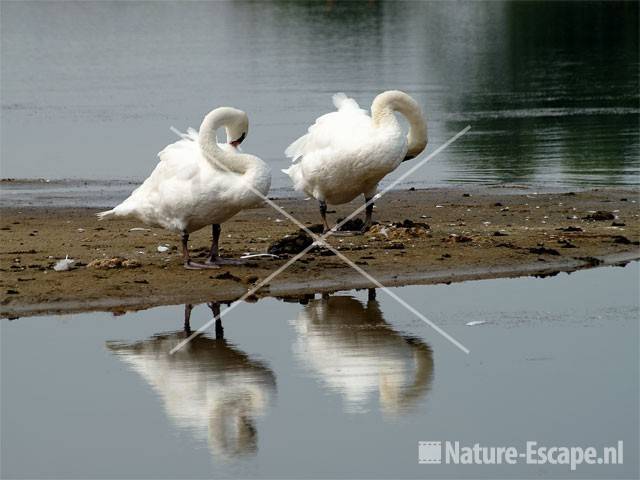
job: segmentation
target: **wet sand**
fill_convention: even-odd
[[[602,264],[623,263],[640,258],[640,227],[637,192],[629,189],[600,189],[576,192],[538,194],[532,189],[514,190],[502,188],[456,188],[389,192],[377,203],[373,218],[381,224],[368,234],[349,237],[332,237],[328,242],[385,285],[453,282],[471,279],[553,274]],[[214,270],[187,271],[183,268],[179,238],[174,234],[130,220],[97,221],[94,208],[4,208],[0,210],[1,317],[12,317],[89,310],[110,310],[116,313],[155,305],[237,299],[287,261],[287,257],[249,259],[244,266],[227,266]],[[325,249],[309,253],[256,292],[260,295],[288,296],[375,286],[368,280]],[[248,253],[264,253],[273,242],[299,230],[268,205],[241,213],[222,227],[221,255],[235,257]],[[276,199],[277,204],[308,225],[320,222],[316,202],[299,199]],[[192,235],[189,246],[194,259],[205,259],[210,243],[210,230],[204,229]],[[118,257],[130,260],[118,268],[95,268],[90,262]],[[331,223],[360,206],[360,200],[330,210]],[[77,263],[70,271],[56,272],[52,267],[67,255]],[[425,225],[408,228],[388,226],[408,220]],[[168,252],[158,252],[158,245],[169,246]]]

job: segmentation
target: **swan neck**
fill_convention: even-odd
[[[217,139],[217,131],[221,128],[226,127],[242,113],[238,110],[228,107],[222,107],[214,110],[205,116],[199,130],[199,143],[204,156],[213,166],[236,173],[243,174],[254,165],[249,155],[244,155],[238,152],[221,148],[218,144]],[[227,136],[229,135],[227,127]]]
[[[420,107],[414,99],[404,92],[398,91],[387,91],[377,96],[374,100],[371,108],[373,124],[376,128],[391,122],[395,122],[394,112],[399,112],[407,119],[410,128],[407,137],[408,150],[404,160],[413,158],[421,153],[426,147],[428,138],[426,121]]]
[[[207,160],[215,162],[218,161],[224,162],[228,153],[224,151],[218,146],[217,139],[217,130],[229,123],[231,119],[231,109],[219,108],[212,111],[206,115],[201,124],[199,131],[199,139],[200,147]]]

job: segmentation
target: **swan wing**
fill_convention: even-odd
[[[147,179],[138,189],[144,190],[149,187],[156,189],[161,189],[169,187],[177,182],[190,181],[200,173],[203,163],[208,163],[204,158],[199,143],[198,132],[190,127],[185,134],[176,131],[182,138],[175,142],[166,146],[163,150],[158,153],[159,161],[156,167]],[[238,152],[239,148],[234,147],[228,144],[218,144],[219,147],[230,152]],[[213,166],[213,170],[218,170]],[[220,173],[224,173],[221,169]]]
[[[181,137],[181,140],[168,145],[161,151],[157,154],[161,163],[166,163],[165,168],[175,169],[179,169],[190,178],[188,166],[196,168],[199,160],[204,160],[199,142],[199,132],[192,128],[188,128],[187,133],[181,133],[176,129],[172,129],[177,135]],[[219,142],[218,147],[230,153],[241,153],[242,151],[239,146],[235,147],[226,143],[220,144]]]
[[[198,140],[198,132],[190,128],[178,141],[168,145],[158,153],[159,163],[150,178],[156,175],[162,175],[163,179],[189,179],[198,171],[198,163],[202,156]]]
[[[136,212],[143,217],[153,217],[152,212],[157,212],[161,205],[170,204],[180,204],[186,195],[188,196],[191,190],[190,183],[199,175],[202,155],[197,139],[197,132],[191,129],[185,134],[179,134],[182,138],[176,142],[168,145],[158,153],[159,161],[152,172],[143,183],[132,192],[130,196],[114,209],[115,213],[121,215],[128,215]]]
[[[365,110],[361,109],[355,100],[348,97],[343,93],[338,93],[333,96],[333,102],[337,110],[318,117],[314,124],[310,126],[307,133],[293,142],[285,151],[285,155],[295,161],[307,155],[329,148],[348,151],[358,144],[360,138],[369,134],[371,127],[371,119]]]

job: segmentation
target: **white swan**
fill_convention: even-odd
[[[166,412],[179,428],[189,431],[199,440],[208,441],[211,452],[219,460],[254,454],[258,447],[256,419],[266,414],[275,399],[277,387],[275,374],[267,364],[253,358],[224,339],[222,326],[219,319],[220,309],[218,304],[210,304],[213,315],[217,317],[215,340],[204,334],[195,337],[174,354],[169,351],[191,334],[189,322],[192,305],[185,305],[185,331],[165,333],[135,343],[107,342],[107,347],[142,377],[154,390],[162,400]]]
[[[245,112],[231,107],[220,107],[206,115],[197,133],[191,129],[181,140],[167,146],[158,154],[160,161],[149,177],[123,202],[111,210],[98,213],[99,219],[114,217],[133,217],[149,225],[162,227],[182,235],[182,243],[185,268],[219,268],[219,264],[241,263],[235,260],[221,258],[218,254],[218,244],[220,233],[220,225],[242,210],[258,205],[262,200],[255,192],[266,195],[270,189],[271,176],[269,168],[261,159],[252,155],[241,153],[237,146],[245,139],[248,129],[248,118]],[[212,243],[209,257],[205,264],[198,264],[190,260],[188,249],[189,234],[207,225],[212,225]],[[217,144],[216,131],[225,126],[228,144]]]
[[[415,100],[402,91],[386,91],[375,98],[371,107],[371,117],[352,99],[340,92],[332,97],[337,111],[320,116],[306,134],[295,141],[286,149],[285,154],[293,160],[293,165],[283,171],[292,179],[295,189],[318,199],[325,231],[329,230],[326,218],[326,204],[341,204],[349,202],[364,193],[365,201],[369,202],[375,195],[379,181],[399,166],[402,161],[413,158],[422,152],[427,144],[427,127],[421,109]],[[406,138],[393,112],[399,112],[407,118],[410,128]],[[365,231],[371,224],[373,203],[368,203],[366,210]]]
[[[405,414],[420,404],[431,387],[434,365],[432,349],[419,339],[403,335],[386,322],[371,289],[366,305],[351,296],[333,296],[309,301],[293,322],[297,333],[297,339],[293,346],[295,357],[330,390],[342,395],[347,410],[351,413],[366,411],[373,397],[378,396],[380,409],[387,415]]]

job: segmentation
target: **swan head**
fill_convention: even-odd
[[[229,120],[225,127],[227,138],[227,143],[236,148],[244,141],[248,133],[248,115],[243,111],[235,109],[235,114],[231,115]]]
[[[204,119],[199,130],[199,137],[202,148],[208,148],[209,145],[217,144],[216,131],[224,126],[226,133],[226,139],[227,143],[235,148],[245,139],[248,132],[248,116],[244,111],[231,107],[219,107],[207,114]]]

